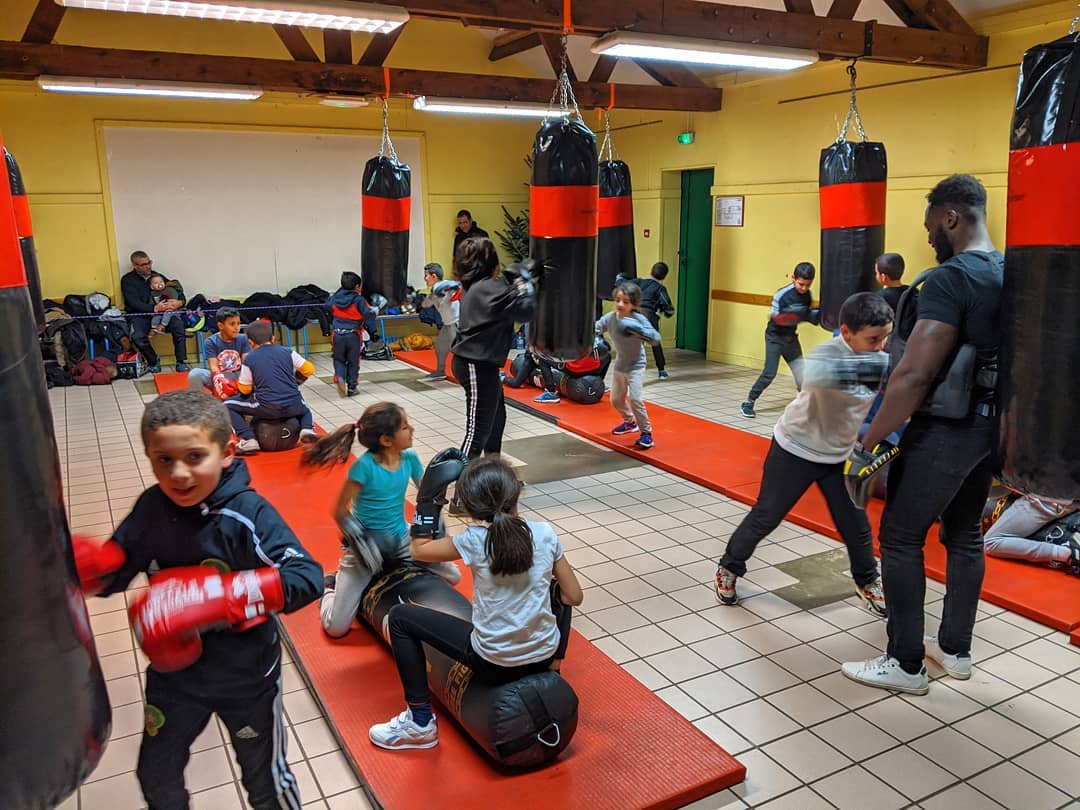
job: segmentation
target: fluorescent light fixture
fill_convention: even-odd
[[[535,118],[554,117],[558,114],[546,104],[538,103],[452,98],[431,98],[419,96],[414,99],[413,105],[416,110],[487,116],[501,116]]]
[[[377,33],[389,33],[408,21],[410,15],[403,7],[339,0],[54,0],[57,4],[68,7],[109,11],[119,11],[207,19],[265,23]]]
[[[341,95],[330,94],[321,97],[319,101],[320,105],[337,108],[360,108],[370,106],[370,99],[365,97]]]
[[[595,41],[591,47],[593,53],[626,58],[768,70],[788,70],[806,66],[818,61],[818,54],[812,51],[735,43],[664,36],[615,32],[606,35]]]
[[[204,83],[160,82],[102,79],[82,77],[50,76],[38,76],[37,83],[44,90],[58,93],[190,98],[194,99],[248,101],[258,99],[263,93],[261,87]]]

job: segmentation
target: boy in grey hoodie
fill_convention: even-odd
[[[444,270],[439,263],[428,263],[424,269],[424,278],[431,291],[423,300],[421,304],[422,308],[435,307],[442,321],[435,344],[436,360],[436,369],[419,379],[426,382],[446,380],[446,362],[452,343],[457,334],[462,286],[460,282],[455,280],[444,280]]]
[[[657,345],[662,337],[639,310],[642,294],[637,284],[624,280],[616,286],[613,295],[615,309],[598,320],[595,325],[596,334],[609,333],[616,355],[612,373],[611,402],[623,421],[611,431],[613,435],[623,435],[641,431],[634,447],[644,450],[654,446],[652,429],[643,399],[643,387],[646,359],[644,344]]]

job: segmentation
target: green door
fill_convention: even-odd
[[[704,353],[706,349],[710,274],[712,215],[712,199],[710,190],[713,184],[714,169],[682,171],[678,292],[676,304],[676,347]]]

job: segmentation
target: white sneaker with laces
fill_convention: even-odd
[[[845,677],[867,686],[918,695],[926,695],[929,689],[929,683],[926,668],[922,667],[920,672],[914,675],[907,673],[900,665],[899,661],[886,653],[878,658],[865,661],[842,663],[842,672]]]
[[[237,455],[245,455],[257,453],[261,449],[257,439],[253,438],[239,440],[235,450]]]
[[[950,676],[958,679],[965,680],[971,678],[972,662],[971,657],[945,653],[941,648],[935,636],[924,636],[925,656],[939,665]]]
[[[880,577],[865,586],[856,586],[857,594],[863,603],[864,608],[873,615],[880,618],[887,618],[886,602]]]
[[[426,727],[421,727],[413,721],[410,709],[408,709],[385,723],[373,725],[369,731],[369,737],[372,743],[384,749],[426,749],[434,747],[438,744],[437,721],[434,714]]]
[[[715,576],[715,591],[718,601],[723,604],[731,606],[738,604],[738,599],[736,591],[736,584],[738,577],[734,574],[721,566],[719,566]]]

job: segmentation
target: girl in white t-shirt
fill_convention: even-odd
[[[533,673],[559,668],[569,636],[571,607],[582,604],[582,589],[550,524],[526,521],[516,514],[521,484],[511,468],[498,458],[488,456],[470,461],[457,483],[456,492],[465,511],[482,525],[469,526],[462,534],[442,539],[412,538],[410,551],[414,560],[432,563],[462,559],[472,572],[474,585],[472,622],[420,605],[403,604],[393,607],[388,614],[388,629],[395,660],[404,687],[407,709],[387,722],[370,727],[369,737],[375,745],[389,749],[434,747],[438,742],[437,722],[432,712],[423,643],[472,668],[475,677],[493,683],[506,683]]]

